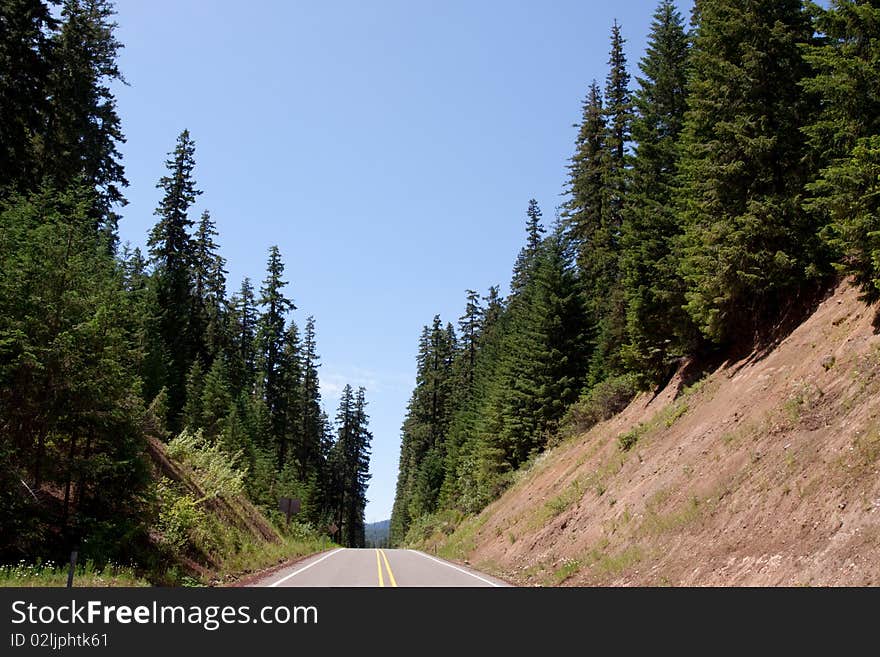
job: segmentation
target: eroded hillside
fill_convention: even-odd
[[[876,308],[863,305],[854,289],[844,285],[822,302],[812,315],[771,351],[724,364],[688,387],[678,375],[659,394],[638,396],[622,413],[548,452],[521,474],[516,483],[476,518],[465,519],[449,537],[438,531],[425,546],[525,585],[880,585],[880,338],[874,326]]]

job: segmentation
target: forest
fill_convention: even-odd
[[[245,278],[236,292],[230,295],[219,235],[209,209],[199,208],[195,141],[188,130],[170,136],[165,173],[156,183],[155,225],[147,238],[146,252],[119,242],[117,227],[128,183],[119,149],[125,138],[111,85],[125,80],[117,65],[119,49],[111,0],[0,0],[0,383],[0,564],[38,559],[60,561],[76,548],[91,561],[150,565],[179,554],[203,527],[204,512],[220,494],[242,495],[278,526],[263,533],[284,532],[277,509],[280,496],[302,501],[294,530],[315,537],[332,532],[337,544],[364,545],[364,512],[371,439],[365,389],[345,386],[336,416],[328,418],[321,401],[316,321],[294,322],[295,307],[279,247],[270,245],[261,283]],[[198,499],[155,469],[150,454],[151,441],[161,442],[153,451],[187,463],[201,476]]]
[[[629,75],[623,25],[612,25],[607,78],[588,85],[564,187],[564,201],[548,226],[535,200],[526,206],[525,243],[515,260],[507,297],[494,285],[485,294],[467,289],[464,310],[456,325],[435,316],[418,337],[417,379],[403,424],[398,479],[391,524],[392,544],[416,543],[449,513],[476,513],[513,483],[517,472],[549,447],[622,409],[640,391],[661,387],[686,359],[701,361],[772,342],[782,326],[798,321],[815,301],[843,276],[855,281],[867,303],[880,299],[880,3],[875,0],[832,0],[825,7],[799,0],[697,0],[688,21],[670,0],[659,1],[635,80]]]

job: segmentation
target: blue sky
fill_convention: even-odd
[[[262,281],[269,246],[277,243],[285,260],[288,291],[299,309],[293,315],[302,328],[307,315],[316,316],[324,402],[332,416],[343,384],[365,385],[374,437],[367,521],[389,518],[397,475],[400,427],[415,377],[415,354],[419,330],[437,313],[454,322],[463,311],[465,290],[507,285],[513,261],[522,242],[527,201],[536,197],[548,222],[559,204],[583,98],[592,78],[605,82],[611,21],[621,22],[631,69],[641,57],[655,4],[654,0],[487,2],[327,2],[192,0],[117,0],[121,69],[130,86],[115,88],[127,142],[121,149],[130,185],[120,227],[121,240],[142,246],[153,223],[165,158],[181,129],[188,128],[196,142],[196,179],[203,192],[193,214],[210,209],[219,229],[221,250],[228,261],[230,291],[237,289],[244,275]]]

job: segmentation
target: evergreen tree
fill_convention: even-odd
[[[211,362],[226,345],[226,326],[225,307],[226,279],[225,260],[219,253],[219,247],[214,238],[218,235],[215,224],[207,210],[202,213],[193,238],[193,261],[192,265],[195,307],[193,311],[193,320],[198,326],[196,333],[203,337],[199,342],[200,357]]]
[[[183,410],[182,425],[193,432],[203,427],[203,411],[202,398],[204,386],[204,372],[200,360],[196,359],[193,363],[187,375],[185,395],[186,399]]]
[[[61,188],[78,180],[98,190],[98,203],[94,211],[96,224],[115,240],[117,217],[113,207],[125,204],[121,188],[127,186],[118,146],[125,141],[116,107],[116,101],[108,85],[114,82],[125,82],[117,66],[118,52],[122,45],[115,38],[114,8],[109,0],[64,0],[61,11],[61,27],[51,40],[51,72],[48,78],[48,123],[39,160],[44,172]]]
[[[166,162],[168,174],[162,177],[157,185],[165,193],[155,213],[159,220],[152,230],[148,242],[154,271],[155,297],[156,302],[154,351],[158,351],[165,366],[158,380],[148,381],[148,396],[164,386],[168,395],[168,426],[175,432],[179,426],[179,416],[185,402],[185,378],[195,356],[199,338],[191,318],[194,302],[190,266],[193,260],[193,243],[189,232],[193,224],[187,212],[200,193],[193,178],[195,144],[185,129],[178,138],[176,146]]]
[[[238,294],[233,296],[230,303],[233,317],[231,323],[231,346],[232,352],[230,360],[233,364],[231,379],[237,390],[251,392],[254,384],[256,373],[256,332],[258,317],[254,290],[249,277],[244,277]]]
[[[633,98],[637,111],[632,130],[635,146],[623,231],[621,259],[622,279],[626,297],[628,343],[624,348],[625,361],[630,368],[640,374],[646,382],[655,383],[667,372],[670,362],[685,353],[692,341],[690,323],[682,308],[685,303],[683,285],[678,274],[674,246],[682,228],[673,202],[678,152],[677,145],[685,116],[689,41],[682,17],[671,0],[661,0],[654,15],[646,53],[639,66],[643,76],[638,78],[639,87]]]
[[[588,315],[594,326],[593,332],[597,337],[593,358],[594,379],[600,379],[606,372],[618,369],[619,354],[613,338],[615,325],[609,324],[618,318],[611,316],[621,293],[616,283],[618,275],[618,227],[614,223],[611,205],[611,155],[607,143],[609,132],[601,91],[593,81],[583,108],[583,118],[579,128],[575,153],[569,165],[569,178],[566,190],[570,197],[564,206],[562,216],[567,235],[577,252],[577,262],[584,289]]]
[[[484,307],[483,317],[481,329],[481,345],[484,340],[485,336],[489,335],[498,322],[504,310],[504,301],[500,295],[499,286],[493,286],[489,288],[487,295],[483,297]]]
[[[256,339],[259,362],[259,387],[265,400],[271,423],[271,429],[276,451],[276,464],[279,470],[284,467],[286,459],[286,412],[284,406],[284,394],[282,364],[284,345],[284,334],[287,312],[295,309],[294,303],[285,297],[283,289],[288,283],[282,279],[284,267],[278,247],[273,245],[270,249],[266,276],[260,291],[261,295],[258,302],[264,309],[259,318]]]
[[[343,390],[336,419],[337,425],[337,438],[330,457],[334,484],[335,521],[340,528],[340,542],[349,547],[364,547],[364,511],[366,503],[366,490],[369,479],[369,464],[371,435],[367,428],[368,422],[364,389],[360,387],[356,394],[349,384]]]
[[[283,414],[283,435],[279,437],[284,442],[283,452],[291,457],[286,459],[286,463],[299,483],[307,481],[310,474],[309,470],[300,463],[297,458],[301,452],[302,437],[301,429],[303,361],[302,346],[300,341],[299,330],[295,322],[291,319],[283,336],[282,349],[279,367],[280,409]]]
[[[817,15],[816,26],[825,41],[808,49],[806,57],[816,74],[804,80],[804,86],[820,103],[823,111],[806,130],[814,155],[822,169],[816,180],[808,185],[809,198],[808,207],[827,228],[824,235],[836,253],[841,270],[854,278],[868,301],[880,299],[880,2],[865,0],[833,0],[827,10],[814,6]]]
[[[476,361],[482,327],[484,311],[481,306],[479,293],[473,290],[466,290],[466,305],[464,314],[458,320],[460,341],[457,362],[458,377],[461,387],[458,397],[469,394],[473,384]]]
[[[514,265],[513,278],[511,285],[511,291],[515,293],[521,290],[527,282],[541,242],[541,235],[546,231],[541,224],[542,213],[536,199],[530,199],[527,211],[527,243],[521,250]]]
[[[145,498],[149,475],[141,426],[144,411],[135,374],[138,358],[135,336],[129,332],[131,307],[116,262],[108,254],[106,239],[94,231],[91,213],[95,200],[94,190],[78,186],[61,192],[46,186],[28,197],[14,196],[0,206],[0,424],[3,428],[0,449],[7,458],[2,469],[14,471],[11,503],[0,507],[0,560],[43,554],[56,558],[81,542],[88,542],[90,559],[123,558],[127,542],[144,536]],[[19,501],[27,486],[33,492],[45,487],[58,499],[58,507]]]
[[[606,79],[605,96],[606,135],[604,144],[607,152],[606,204],[604,208],[607,214],[602,223],[601,237],[603,241],[596,245],[601,250],[601,264],[605,278],[602,283],[601,297],[595,297],[599,302],[594,314],[597,324],[590,379],[594,383],[623,370],[620,351],[626,340],[626,303],[620,277],[621,236],[625,201],[628,192],[627,147],[631,134],[633,107],[629,87],[630,79],[623,47],[624,43],[619,24],[615,21],[612,27],[609,72]]]
[[[296,456],[300,469],[300,475],[304,480],[311,471],[317,472],[320,486],[324,485],[323,461],[325,457],[323,445],[325,422],[322,418],[321,398],[318,375],[319,357],[317,353],[314,317],[308,317],[306,323],[302,347],[302,374],[299,398],[300,407],[299,414],[299,439]]]
[[[39,180],[37,156],[34,146],[45,131],[48,79],[51,68],[48,59],[48,34],[55,24],[47,4],[41,0],[0,0],[0,90],[0,188],[17,188],[23,191],[35,189]]]
[[[685,228],[681,246],[680,269],[687,286],[687,310],[702,332],[716,342],[749,337],[760,324],[777,315],[798,290],[814,264],[816,228],[800,208],[800,197],[807,174],[801,130],[810,113],[800,85],[808,71],[800,50],[810,37],[809,23],[799,0],[756,0],[745,5],[733,0],[702,0],[697,7],[699,20],[692,55],[689,107],[682,136],[682,180],[681,199]]]
[[[623,174],[627,145],[630,139],[633,116],[633,106],[629,88],[630,76],[627,70],[627,60],[623,47],[625,40],[622,36],[619,23],[615,20],[612,27],[610,56],[608,61],[609,71],[606,79],[604,112],[606,119],[607,134],[605,143],[609,154],[609,181],[612,191],[611,202],[613,219],[617,219],[616,228],[620,227],[620,211],[625,191],[625,179]]]
[[[454,365],[457,351],[455,333],[450,323],[444,328],[439,316],[435,316],[431,326],[425,326],[420,337],[417,358],[416,386],[409,403],[401,432],[401,460],[398,478],[398,494],[392,514],[392,529],[398,541],[404,537],[412,518],[435,510],[443,481],[446,452],[445,438],[452,414],[456,381]]]
[[[611,246],[610,230],[606,224],[608,197],[607,186],[609,166],[609,159],[606,147],[606,125],[601,91],[595,81],[591,85],[583,107],[583,115],[575,145],[575,152],[568,166],[569,176],[566,191],[571,197],[563,209],[563,219],[571,238],[579,247],[578,260],[579,267],[587,281],[593,281],[592,286],[598,290],[605,285],[609,276],[610,265],[606,262],[610,257],[609,251]]]
[[[513,305],[500,368],[500,402],[501,428],[496,437],[496,444],[506,467],[516,468],[530,456],[543,448],[567,406],[577,399],[584,380],[586,357],[586,321],[578,281],[565,256],[562,236],[557,232],[545,241],[540,252],[534,278],[523,294],[522,304]]]
[[[204,378],[201,395],[201,426],[207,438],[212,439],[222,434],[224,423],[230,412],[235,409],[228,379],[227,369],[222,358],[216,358]],[[239,445],[238,449],[230,450],[234,452],[243,447]]]

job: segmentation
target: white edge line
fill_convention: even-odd
[[[417,550],[410,550],[413,552],[431,560],[473,577],[494,587],[501,587],[501,585],[454,565],[450,563],[436,558]]]
[[[282,583],[306,570],[339,552],[346,548],[339,548],[326,555],[293,572],[269,585],[269,587],[277,587]]]

